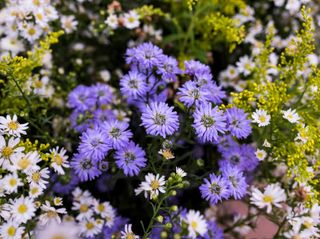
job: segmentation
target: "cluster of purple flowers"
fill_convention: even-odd
[[[233,139],[231,135],[229,135],[221,138],[217,144],[219,153],[221,153],[222,157],[219,161],[220,172],[219,176],[214,173],[210,174],[208,179],[204,179],[204,183],[199,187],[202,197],[210,202],[210,204],[216,204],[221,201],[232,197],[237,200],[242,198],[246,195],[250,173],[257,167],[259,162],[255,155],[254,147],[246,144],[240,144]]]
[[[107,159],[108,154],[114,153],[114,158],[118,167],[124,171],[125,175],[133,176],[138,174],[141,168],[145,167],[146,163],[146,159],[144,150],[130,140],[133,135],[129,128],[129,124],[122,118],[117,116],[117,112],[111,110],[113,97],[112,90],[108,85],[102,84],[98,84],[90,87],[84,86],[77,86],[69,95],[68,104],[73,110],[71,121],[75,129],[81,132],[80,143],[78,147],[78,153],[75,154],[71,162],[71,166],[81,181],[85,181],[92,180],[100,175],[109,168]],[[79,122],[78,118],[84,119]]]

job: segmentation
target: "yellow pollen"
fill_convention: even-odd
[[[88,230],[92,230],[94,228],[94,224],[90,222],[88,222],[86,223],[86,227]]]
[[[39,182],[41,178],[41,177],[39,172],[36,172],[32,174],[32,180],[35,182]]]
[[[265,195],[263,198],[263,201],[267,203],[269,203],[273,202],[273,197],[269,195]]]
[[[56,154],[54,157],[54,160],[58,166],[61,166],[62,165],[64,160],[63,159],[60,155]]]
[[[22,214],[26,213],[28,209],[27,205],[23,204],[22,204],[18,207],[18,211],[21,215]]]
[[[57,216],[57,213],[54,211],[49,211],[46,213],[48,217],[53,218]]]
[[[12,237],[15,236],[16,232],[16,228],[12,226],[10,226],[7,231],[8,235]]]
[[[305,221],[303,224],[305,227],[309,229],[313,227],[313,226],[312,222],[308,221]]]
[[[192,221],[191,223],[191,227],[195,230],[197,227],[197,222],[196,221]]]
[[[105,210],[105,206],[103,204],[99,204],[98,206],[98,210],[99,212],[103,212]]]
[[[18,128],[18,123],[14,121],[10,121],[7,125],[9,129],[13,130],[17,130]]]
[[[136,236],[132,233],[128,233],[126,236],[126,239],[134,239],[135,237]]]
[[[55,235],[50,239],[66,239],[66,237],[62,235]]]
[[[266,122],[266,117],[262,115],[260,116],[259,117],[260,122],[262,122],[262,123]]]
[[[10,155],[13,153],[13,149],[10,147],[4,147],[1,152],[3,156],[7,158],[11,156]]]
[[[40,80],[36,80],[34,83],[34,87],[38,89],[42,88],[43,84]]]
[[[31,163],[29,159],[27,158],[23,158],[19,160],[18,165],[21,169],[25,170],[30,164]]]
[[[81,213],[84,213],[88,211],[89,209],[89,208],[87,204],[81,204],[79,209]]]
[[[32,36],[36,33],[36,30],[34,28],[31,28],[28,30],[28,34]]]
[[[41,13],[37,13],[39,14],[36,14],[36,17],[40,20],[44,19],[43,18],[43,15]]]
[[[154,190],[158,189],[160,185],[158,181],[157,180],[153,180],[151,183],[151,188]]]
[[[11,178],[9,181],[9,185],[12,187],[16,186],[17,184],[17,180],[15,178]]]
[[[33,187],[31,190],[31,194],[34,195],[38,193],[39,191],[39,189],[37,187]]]
[[[33,0],[33,4],[37,6],[40,6],[40,1],[38,0]]]

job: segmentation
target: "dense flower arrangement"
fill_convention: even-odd
[[[134,1],[79,0],[75,1],[47,0],[8,0],[0,3],[0,239],[88,239],[99,238],[112,239],[247,238],[280,238],[311,239],[320,237],[320,186],[319,181],[320,155],[320,78],[318,50],[318,30],[320,26],[320,7],[316,0],[292,0],[248,1],[238,0],[222,1],[214,0],[150,1],[146,4]]]

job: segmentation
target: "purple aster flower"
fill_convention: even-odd
[[[90,87],[85,86],[83,85],[79,85],[69,93],[68,98],[68,105],[71,109],[72,108],[76,109],[80,111],[84,111],[89,109],[95,106],[96,101],[95,97],[91,94],[90,93]]]
[[[73,159],[72,159],[70,164],[73,169],[78,177],[79,177],[80,181],[88,181],[92,180],[100,175],[101,175],[101,171],[98,168],[98,164],[91,159],[82,155],[83,154],[75,154]]]
[[[206,239],[223,239],[223,230],[219,227],[218,226],[214,221],[207,221],[207,227],[208,231],[207,232],[204,236],[203,238]],[[197,239],[199,238],[200,239],[198,236]]]
[[[245,171],[250,172],[254,170],[257,166],[259,162],[255,155],[255,150],[252,146],[244,144],[242,145],[238,145],[230,147],[229,148],[229,149],[222,152],[222,158],[219,162],[219,167],[223,168],[225,164],[230,164],[235,167],[238,167],[240,171]]]
[[[210,74],[210,70],[209,66],[205,65],[198,61],[193,60],[189,60],[184,62],[185,66],[185,73],[191,75],[195,75],[197,73],[201,72],[205,72]]]
[[[212,75],[209,70],[208,72],[207,70],[205,71],[199,71],[195,72],[194,79],[195,77],[195,81],[200,87],[208,85],[213,83],[213,82],[212,78],[213,79]]]
[[[105,84],[99,83],[91,87],[92,89],[92,96],[93,94],[96,98],[96,102],[99,106],[104,105],[110,104],[112,101],[113,96],[112,92],[111,87]]]
[[[125,59],[126,63],[130,65],[133,64],[137,63],[137,57],[136,59],[137,53],[137,48],[128,48],[126,51],[125,55]]]
[[[226,98],[226,92],[222,90],[222,87],[217,85],[215,82],[212,82],[202,87],[206,87],[206,88],[209,93],[209,100],[215,104],[220,104],[222,103],[222,99]]]
[[[239,145],[238,142],[235,141],[231,135],[225,135],[221,137],[220,137],[219,141],[217,143],[217,147],[219,152],[222,153],[228,151],[230,147],[237,147]]]
[[[190,107],[195,104],[196,105],[198,105],[200,103],[204,103],[209,101],[209,96],[208,91],[204,90],[205,89],[202,90],[195,82],[191,81],[187,81],[180,89],[179,87],[179,91],[177,94],[180,98],[178,99],[188,107]]]
[[[113,148],[115,149],[119,149],[127,144],[132,136],[133,136],[132,131],[128,130],[129,124],[126,122],[121,122],[117,120],[115,121],[108,121],[101,125],[102,129],[105,133],[106,133],[108,138],[111,143]]]
[[[121,78],[120,83],[120,88],[121,92],[124,96],[136,99],[139,97],[137,96],[142,96],[147,92],[146,76],[142,74],[135,70],[132,70],[126,75]]]
[[[115,120],[116,118],[116,117],[113,111],[108,109],[104,109],[104,106],[103,109],[101,108],[98,109],[93,112],[93,116],[94,122],[95,125],[100,126],[103,122],[108,121]]]
[[[139,174],[141,168],[145,167],[147,159],[146,160],[146,155],[144,151],[139,145],[135,145],[135,143],[133,142],[129,142],[126,146],[116,151],[115,156],[117,167],[123,170],[125,175],[134,176]]]
[[[228,180],[229,186],[229,190],[231,195],[237,200],[243,198],[247,192],[247,188],[248,186],[246,180],[246,179],[243,175],[243,174],[238,168],[233,166],[230,164],[226,164],[220,169],[222,172],[223,177],[224,177]]]
[[[228,199],[230,196],[230,192],[228,188],[228,182],[225,178],[220,175],[217,176],[213,173],[209,175],[209,179],[204,178],[204,183],[199,187],[201,194],[202,197],[210,202],[210,204],[216,204],[223,199]]]
[[[161,63],[159,67],[158,68],[157,73],[162,75],[162,79],[167,82],[171,82],[176,80],[176,76],[177,74],[181,74],[182,72],[178,66],[178,63],[176,59],[172,57],[164,55],[163,56],[161,59]]]
[[[100,161],[105,158],[108,152],[111,148],[111,143],[109,139],[107,134],[100,129],[100,128],[97,127],[93,129],[88,129],[82,134],[81,138],[81,142],[78,148],[79,151],[83,156],[88,157],[95,161]]]
[[[179,122],[178,115],[174,110],[173,112],[173,107],[169,107],[166,103],[162,102],[153,102],[146,106],[144,112],[143,112],[141,117],[142,123],[141,125],[145,127],[148,134],[155,135],[155,136],[160,135],[165,138],[166,138],[167,135],[171,135],[177,130],[179,126]]]
[[[239,139],[246,138],[251,132],[250,120],[247,119],[247,114],[241,109],[240,109],[233,107],[234,108],[227,109],[225,113],[226,117],[227,125],[228,129],[232,135]]]
[[[71,127],[78,132],[82,132],[88,128],[88,119],[85,112],[80,111],[76,110],[75,109],[69,117],[71,123]]]
[[[213,108],[212,107],[210,103],[206,103],[198,106],[193,114],[194,120],[193,126],[196,132],[198,139],[202,142],[215,142],[217,141],[219,137],[219,133],[224,133],[226,129],[225,116],[224,116],[222,111],[219,110],[217,106]]]
[[[161,63],[161,59],[163,56],[163,50],[149,42],[148,43],[144,43],[139,45],[137,48],[136,55],[137,53],[136,58],[138,62],[140,67],[149,69],[160,64]]]

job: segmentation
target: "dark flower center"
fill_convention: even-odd
[[[161,125],[164,125],[166,122],[166,116],[162,114],[156,113],[155,118],[154,116],[154,120],[155,124],[163,126]]]
[[[221,191],[221,189],[220,185],[219,185],[216,183],[212,183],[209,189],[210,189],[211,193],[215,193],[213,194],[219,195]]]
[[[93,164],[92,166],[92,163],[90,159],[84,159],[81,163],[82,168],[87,170],[92,168]]]
[[[110,135],[115,138],[117,138],[121,136],[120,129],[118,128],[112,128],[111,132],[110,130]]]
[[[201,123],[207,128],[211,127],[215,122],[213,118],[212,117],[207,115],[203,115],[201,119]]]

